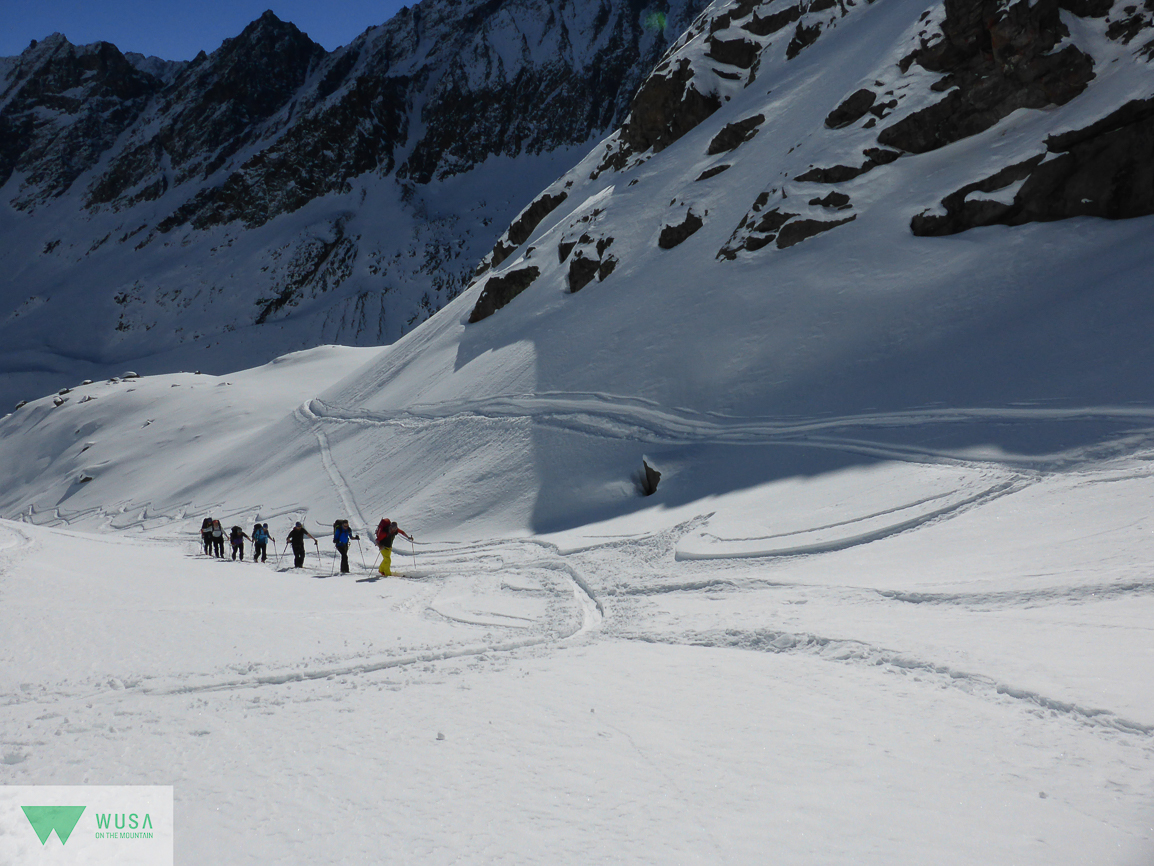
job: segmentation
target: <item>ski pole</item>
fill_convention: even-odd
[[[416,569],[415,548],[415,541],[411,536],[410,538],[412,554],[412,557],[414,561],[414,570]]]
[[[280,566],[280,555],[275,546],[275,541],[274,543],[274,554],[276,555],[276,559],[278,570]]]
[[[360,553],[362,560],[363,567],[367,569],[367,565],[364,558],[363,547],[360,542],[358,537],[358,549]]]
[[[336,563],[336,557],[334,557],[330,571],[330,578],[335,573]],[[319,545],[318,550],[319,552]]]

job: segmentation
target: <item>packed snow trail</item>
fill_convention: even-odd
[[[308,402],[296,409],[296,416],[310,425],[317,439],[324,468],[337,491],[346,512],[353,521],[357,531],[372,538],[372,528],[359,509],[352,491],[340,471],[333,457],[327,436],[320,425],[310,423],[316,420],[316,416],[311,413]]]
[[[1143,407],[1106,407],[1034,408],[1016,407],[940,409],[792,420],[729,417],[672,410],[640,399],[600,394],[540,394],[445,402],[427,406],[412,406],[394,413],[337,407],[315,398],[301,407],[302,417],[324,422],[407,428],[461,418],[524,420],[596,436],[636,440],[650,444],[797,444],[851,450],[891,459],[963,459],[956,450],[919,447],[912,443],[891,443],[843,435],[848,432],[872,430],[902,431],[914,438],[920,428],[941,426],[978,428],[991,425],[1022,425],[1103,422],[1125,431],[1139,430],[1149,435],[1154,431],[1154,409]],[[1004,460],[1010,464],[1050,466],[1057,457],[1016,458],[1006,454]]]

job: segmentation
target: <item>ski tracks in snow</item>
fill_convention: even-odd
[[[361,532],[367,534],[372,532],[357,504],[352,491],[336,463],[327,437],[315,414],[310,411],[310,403],[304,403],[295,412],[296,418],[311,428],[317,439],[323,466],[334,486],[347,514]]]
[[[907,463],[945,464],[972,471],[970,486],[926,495],[849,519],[834,520],[775,535],[725,538],[706,534],[706,515],[654,536],[617,539],[566,553],[538,540],[512,540],[449,546],[424,553],[423,586],[397,601],[396,613],[432,619],[464,630],[460,640],[415,651],[376,654],[236,675],[184,674],[152,680],[135,680],[131,690],[149,695],[172,695],[264,687],[377,673],[442,661],[564,646],[596,637],[771,652],[807,653],[834,663],[861,664],[964,689],[979,698],[1013,703],[1097,728],[1151,739],[1154,726],[1070,701],[1057,700],[980,673],[972,673],[853,639],[835,639],[779,628],[665,632],[630,627],[628,604],[661,595],[733,593],[772,585],[768,580],[749,577],[749,558],[818,557],[926,528],[1025,489],[1046,466],[1077,464],[1078,453],[1013,460],[866,439],[862,432],[947,424],[963,424],[1107,421],[1133,425],[1154,423],[1154,413],[1123,408],[946,410],[787,421],[731,418],[662,409],[645,401],[595,394],[545,395],[456,402],[391,414],[341,409],[313,399],[296,409],[296,418],[315,434],[322,464],[348,516],[369,532],[355,494],[336,461],[325,428],[329,425],[434,425],[465,416],[532,420],[591,435],[661,444],[785,444],[847,450]],[[974,610],[1099,598],[1099,593],[1154,593],[1154,587],[1140,580],[1108,586],[976,594],[810,587],[809,591],[858,596],[855,603],[905,605],[960,605]],[[0,564],[6,556],[5,537],[0,535]]]
[[[168,681],[157,679],[135,683],[137,693],[152,695],[178,695],[246,689],[375,674],[386,671],[472,657],[485,658],[527,649],[568,646],[596,632],[603,622],[604,610],[587,581],[575,567],[559,558],[544,555],[540,546],[515,542],[491,542],[424,554],[429,566],[408,576],[418,588],[391,608],[398,614],[432,619],[463,627],[475,634],[448,645],[366,658],[362,655],[334,663],[316,665],[307,663],[297,669],[244,674],[239,676],[181,675]],[[530,593],[541,599],[539,615],[525,616],[509,612],[510,596]],[[488,556],[496,556],[496,562],[478,570],[475,562]],[[507,586],[509,575],[517,575],[516,586]],[[478,641],[475,630],[484,629],[486,634]],[[404,576],[386,580],[406,580]]]
[[[1135,430],[1148,437],[1154,429],[1154,411],[1140,407],[1070,407],[928,408],[920,411],[880,412],[837,417],[771,419],[731,416],[672,409],[638,398],[596,393],[545,393],[533,395],[513,395],[412,406],[402,411],[383,412],[335,406],[315,398],[300,408],[301,417],[315,422],[411,428],[435,425],[466,417],[520,421],[530,417],[535,423],[599,437],[637,441],[650,445],[743,445],[766,444],[797,445],[856,453],[881,459],[922,462],[994,463],[1026,469],[1048,468],[1077,462],[1098,445],[1033,456],[998,454],[976,459],[967,447],[938,448],[862,436],[867,431],[919,430],[934,427],[953,428],[1045,424],[1049,425],[1097,423]]]
[[[1051,698],[1034,691],[1014,686],[985,675],[960,670],[852,639],[834,639],[806,633],[793,633],[768,629],[756,630],[726,629],[713,631],[663,635],[623,632],[618,636],[631,640],[715,648],[736,648],[758,652],[807,654],[831,662],[878,667],[900,676],[907,676],[919,681],[931,681],[943,687],[957,688],[983,700],[1001,701],[1007,699],[1026,705],[1030,711],[1042,716],[1068,720],[1095,728],[1139,736],[1154,744],[1154,725],[1126,719],[1110,711]]]

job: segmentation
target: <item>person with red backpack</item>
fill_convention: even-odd
[[[413,542],[413,537],[400,528],[395,522],[391,522],[388,518],[384,518],[379,523],[376,534],[376,541],[381,554],[382,560],[378,570],[381,576],[391,576],[391,555],[393,543],[397,535],[401,535]]]

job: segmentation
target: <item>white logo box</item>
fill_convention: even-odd
[[[173,788],[169,786],[0,786],[0,864],[15,866],[173,866]],[[77,818],[78,807],[84,808]]]

